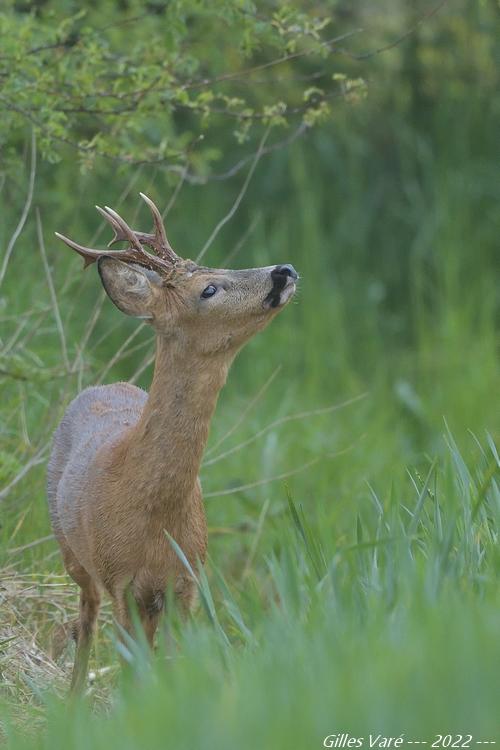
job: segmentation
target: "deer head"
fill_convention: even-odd
[[[58,233],[56,235],[84,258],[85,267],[96,261],[105,291],[116,306],[126,314],[148,320],[160,336],[176,340],[181,347],[205,355],[234,354],[247,340],[264,327],[289,301],[295,292],[298,276],[292,265],[271,266],[242,270],[215,269],[198,265],[177,255],[168,241],[160,212],[151,200],[141,192],[153,215],[154,233],[150,234],[132,230],[118,214],[108,207],[97,209],[113,228],[114,236],[108,246],[119,241],[128,241],[128,247],[123,251],[97,250],[82,246]],[[152,249],[154,254],[145,250],[144,245]]]

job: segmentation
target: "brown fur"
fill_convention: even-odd
[[[77,651],[71,686],[77,691],[84,685],[90,648],[102,592],[110,595],[117,623],[131,633],[128,595],[135,600],[146,635],[151,645],[163,607],[165,589],[170,582],[183,611],[188,611],[194,599],[194,584],[166,538],[165,529],[173,536],[194,568],[205,559],[207,543],[206,521],[198,473],[216,402],[236,352],[288,302],[295,289],[296,274],[292,269],[280,277],[278,306],[271,307],[268,301],[270,292],[276,289],[276,267],[236,271],[202,268],[186,262],[168,282],[153,270],[112,258],[99,259],[99,272],[108,295],[123,312],[149,319],[157,333],[157,353],[153,381],[149,394],[127,383],[87,388],[71,403],[56,432],[48,470],[48,494],[51,519],[67,571],[81,588],[80,615],[76,631]],[[200,298],[201,292],[212,283],[219,289],[212,299]]]

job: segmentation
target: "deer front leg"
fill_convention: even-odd
[[[165,606],[165,594],[163,590],[158,588],[146,590],[136,594],[136,599],[141,623],[149,645],[152,649],[154,642],[154,637],[162,614]]]
[[[155,634],[161,614],[164,608],[164,590],[151,588],[138,590],[136,586],[130,585],[122,590],[114,592],[112,597],[114,617],[121,630],[120,637],[123,643],[123,630],[132,637],[137,637],[137,629],[134,625],[131,609],[135,607],[149,645],[152,646]]]

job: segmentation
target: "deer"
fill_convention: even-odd
[[[169,243],[161,214],[151,199],[140,193],[153,215],[153,233],[134,231],[114,209],[95,207],[115,232],[110,243],[127,242],[126,248],[97,250],[77,243],[58,232],[56,236],[84,258],[84,268],[96,262],[99,277],[109,298],[122,313],[148,321],[156,335],[156,354],[150,393],[126,382],[86,387],[69,405],[55,432],[47,473],[47,490],[50,520],[67,572],[80,589],[79,612],[73,634],[76,644],[70,691],[78,694],[85,688],[90,654],[102,595],[110,596],[117,629],[134,637],[132,605],[151,648],[170,586],[182,618],[191,612],[196,596],[196,583],[169,540],[166,531],[182,550],[192,570],[205,563],[208,535],[199,471],[213,413],[230,366],[238,351],[288,304],[295,293],[299,275],[290,264],[235,270],[204,267],[177,254]]]

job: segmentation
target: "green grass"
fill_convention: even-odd
[[[9,747],[86,748],[317,748],[327,735],[344,732],[365,737],[380,733],[431,741],[435,734],[472,734],[475,740],[498,740],[500,561],[496,391],[498,387],[495,318],[498,280],[494,265],[499,230],[492,134],[496,120],[472,100],[457,134],[452,103],[445,99],[420,133],[394,115],[380,120],[393,137],[389,147],[381,124],[369,132],[366,109],[265,163],[237,218],[220,237],[207,262],[217,265],[255,221],[255,227],[233,265],[292,261],[303,275],[298,300],[240,354],[221,395],[202,474],[210,532],[207,578],[200,576],[202,606],[184,627],[173,614],[166,624],[176,647],[162,637],[151,664],[141,645],[131,645],[131,666],[122,679],[116,668],[95,677],[89,702],[70,706],[62,698],[71,651],[52,661],[49,655],[54,627],[75,615],[76,593],[63,572],[53,540],[22,549],[50,533],[45,499],[43,457],[1,500],[0,598],[0,722]],[[48,238],[55,228],[85,240],[99,226],[88,211],[94,202],[116,205],[128,218],[136,209],[135,197],[118,206],[101,175],[77,179],[67,165],[39,173],[40,186],[56,184],[58,189],[38,192],[50,268],[65,333],[61,339],[32,220],[16,248],[16,258],[30,254],[22,275],[12,265],[2,291],[2,368],[11,374],[2,380],[0,491],[43,449],[63,408],[83,384],[95,382],[136,326],[106,302],[73,373],[65,371],[63,349],[74,363],[100,289],[93,268],[81,275],[80,265]],[[193,256],[234,198],[235,186],[221,185],[219,189],[184,188],[172,214],[173,236],[180,251]],[[133,376],[151,350],[151,336],[145,328],[128,344],[127,353],[105,375],[106,382]],[[93,670],[118,663],[107,609],[92,659]],[[22,650],[32,637],[53,671],[28,666]],[[65,198],[56,217],[53,210],[57,196],[69,191],[74,178],[80,195]],[[155,190],[167,189],[160,175],[144,172],[144,190],[156,176]],[[117,195],[130,175],[118,175],[113,190]],[[144,370],[138,382],[148,385],[151,370]]]
[[[349,539],[332,536],[323,507],[315,524],[289,495],[289,505],[276,528],[269,532],[275,543],[243,581],[239,575],[223,576],[212,560],[208,566],[212,587],[201,577],[200,594],[205,606],[185,628],[173,618],[163,628],[175,636],[176,648],[166,648],[163,635],[152,665],[143,646],[130,644],[131,673],[124,680],[108,714],[86,719],[90,706],[61,704],[39,685],[36,694],[48,717],[46,736],[22,740],[13,729],[13,747],[105,748],[113,741],[121,747],[317,747],[326,735],[346,731],[359,736],[379,733],[433,741],[435,734],[472,734],[475,739],[498,738],[498,584],[493,571],[498,562],[497,527],[500,514],[500,496],[492,480],[492,450],[487,447],[471,473],[450,436],[447,454],[438,465],[432,464],[425,479],[409,477],[385,497],[374,494],[359,514]]]

